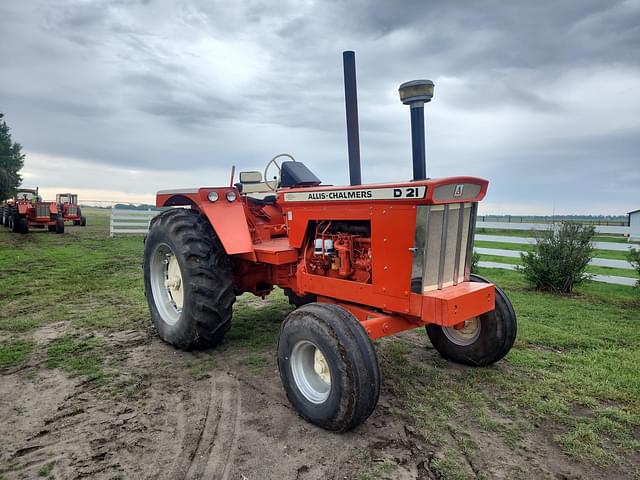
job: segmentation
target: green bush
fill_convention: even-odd
[[[478,270],[480,258],[480,254],[478,253],[474,250],[471,259],[471,273],[478,273]]]
[[[593,257],[593,246],[591,242],[595,232],[595,226],[570,222],[562,222],[559,228],[541,232],[536,240],[536,244],[531,252],[521,254],[523,265],[519,268],[524,274],[526,279],[538,289],[560,293],[570,293],[574,287],[591,277],[585,271],[588,264]]]
[[[639,276],[640,276],[640,250],[638,250],[634,248],[633,248],[628,252],[627,256],[628,260],[636,270]],[[636,282],[636,287],[640,289],[640,279]]]

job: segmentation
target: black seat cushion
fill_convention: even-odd
[[[284,161],[281,166],[280,187],[309,186],[318,186],[321,182],[302,162]]]

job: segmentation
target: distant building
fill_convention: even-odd
[[[629,240],[632,241],[640,241],[640,209],[628,212],[629,220],[630,231]]]

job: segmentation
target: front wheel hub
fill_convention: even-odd
[[[480,317],[474,317],[452,327],[446,327],[442,329],[444,334],[450,341],[459,346],[468,346],[474,343],[479,338],[481,329]]]

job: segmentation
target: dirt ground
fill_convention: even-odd
[[[103,350],[109,353],[108,364],[118,368],[118,381],[107,387],[69,377],[58,370],[45,368],[44,346],[64,335],[69,326],[64,320],[39,329],[34,336],[38,346],[27,364],[2,373],[0,385],[1,478],[116,479],[340,479],[352,478],[435,479],[449,478],[436,467],[445,454],[423,440],[409,418],[401,414],[403,405],[392,393],[394,386],[386,382],[375,414],[357,430],[344,434],[328,433],[305,422],[291,410],[280,383],[274,354],[266,353],[266,364],[257,366],[246,364],[247,351],[224,348],[195,353],[181,352],[160,341],[151,329],[115,332],[104,337]],[[599,478],[601,471],[587,469],[554,449],[542,437],[552,430],[532,432],[529,447],[514,457],[510,447],[486,434],[481,435],[482,460],[468,458],[468,470],[462,478]],[[425,337],[405,333],[400,339],[412,347],[418,362],[436,354],[424,346]],[[454,429],[446,434],[453,447],[457,442]],[[521,461],[527,470],[513,469]],[[610,478],[625,477],[614,473]]]
[[[43,359],[34,354],[30,363],[14,372],[5,372],[0,383],[0,404],[3,474],[6,478],[37,478],[43,467],[54,462],[52,473],[56,478],[136,479],[141,478],[168,479],[306,479],[351,478],[363,471],[363,462],[395,462],[393,478],[418,478],[420,465],[426,453],[401,420],[389,413],[389,399],[383,396],[376,413],[365,425],[354,432],[340,435],[323,431],[303,421],[291,409],[283,393],[273,356],[267,366],[258,370],[238,363],[241,356],[230,351],[190,353],[181,352],[162,342],[150,332],[130,331],[115,333],[105,338],[112,355],[119,356],[120,370],[129,372],[130,378],[123,387],[133,391],[126,395],[108,393],[91,383],[70,379],[58,371],[42,369]],[[65,322],[59,322],[40,330],[36,336],[39,342],[48,342],[65,331]],[[21,415],[14,410],[19,404]]]

